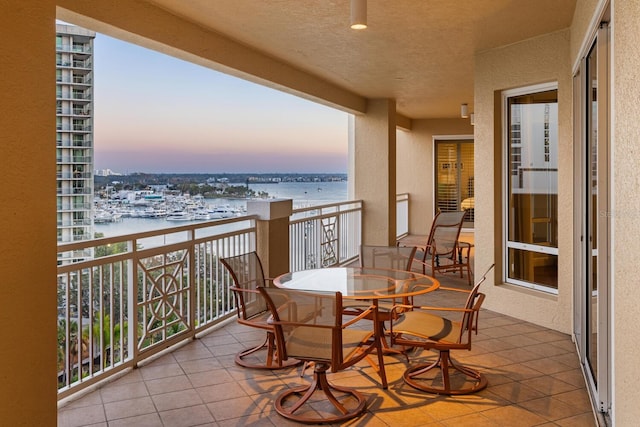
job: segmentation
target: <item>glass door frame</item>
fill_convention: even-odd
[[[437,156],[437,146],[439,142],[448,143],[458,142],[471,144],[474,148],[474,164],[475,162],[475,150],[474,135],[434,135],[432,138],[433,147],[432,154],[432,164],[434,169],[432,195],[434,210],[434,215],[437,214],[438,208],[437,204],[438,196],[438,192],[437,185],[438,181],[437,176],[438,171],[437,166],[438,159]],[[475,224],[472,222],[463,222],[463,230],[472,230],[474,226],[469,227],[469,224]],[[461,188],[462,184],[463,183],[457,182],[459,189]],[[458,203],[458,208],[460,206],[461,199]],[[461,193],[458,190],[458,195]],[[474,189],[474,195],[475,193],[475,187]]]
[[[611,173],[610,166],[610,72],[610,29],[603,12],[603,21],[592,37],[574,75],[574,127],[575,205],[574,216],[575,244],[574,259],[576,267],[574,271],[574,332],[576,345],[590,395],[595,408],[606,422],[611,410],[611,321],[610,298],[611,268],[609,261],[611,251],[610,244],[611,205],[610,196]],[[587,64],[590,56],[595,50],[597,57],[596,73],[597,95],[597,113],[593,114],[591,89],[593,85]],[[597,126],[597,147],[595,167],[597,171],[596,192],[596,206],[593,210],[592,186],[592,125]],[[591,366],[592,358],[591,345],[596,345],[595,366]],[[596,291],[591,291],[594,276],[596,280]],[[594,224],[595,220],[596,236],[591,236]],[[592,342],[592,331],[596,336]],[[591,309],[595,300],[595,310]],[[594,267],[597,272],[593,277]]]

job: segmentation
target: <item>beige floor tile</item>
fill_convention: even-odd
[[[530,348],[536,346],[528,346],[530,347],[519,348],[515,348],[499,352],[500,356],[509,359],[513,363],[525,364],[531,360],[538,359],[542,356],[537,353],[530,350]]]
[[[571,341],[571,339],[569,335],[556,331],[546,329],[529,334],[529,337],[545,343],[550,343],[559,341],[571,343],[574,347],[572,348],[575,349],[575,345]]]
[[[164,363],[160,364],[154,363],[139,368],[143,379],[146,380],[176,376],[185,374],[181,367],[177,362],[174,361],[170,363]]]
[[[235,382],[236,380],[229,374],[228,370],[224,368],[219,368],[221,369],[216,369],[189,374],[187,376],[193,387],[197,388],[209,385],[221,384]]]
[[[507,336],[503,336],[501,339],[506,342],[518,347],[523,347],[537,345],[542,345],[542,343],[536,339],[532,338],[528,335],[516,334],[511,334]],[[503,328],[500,329],[503,330]]]
[[[184,347],[180,349],[173,353],[175,358],[178,363],[189,360],[208,358],[213,356],[207,347],[199,340],[197,340]]]
[[[495,426],[521,427],[536,426],[544,423],[546,419],[536,414],[518,406],[507,406],[505,407],[493,409],[483,412],[482,415],[493,421]]]
[[[597,427],[596,421],[592,412],[588,412],[575,416],[555,421],[556,424],[562,427]]]
[[[144,382],[135,382],[137,383],[119,384],[108,384],[100,390],[102,401],[106,403],[131,399],[150,395]]]
[[[162,378],[145,381],[145,383],[150,395],[154,395],[166,393],[183,390],[192,389],[193,387],[192,383],[186,375],[181,375],[179,376]]]
[[[575,407],[579,409],[583,412],[591,412],[591,402],[589,397],[587,391],[581,388],[571,391],[554,395],[554,398],[567,404]]]
[[[445,426],[454,427],[494,427],[496,426],[495,422],[489,419],[482,414],[476,413],[456,417],[441,421]]]
[[[153,413],[132,417],[109,421],[109,427],[164,427],[160,417],[157,413]]]
[[[85,395],[81,397],[76,400],[71,400],[64,406],[60,409],[68,409],[79,408],[87,406],[100,405],[102,404],[101,391],[102,390],[98,389]]]
[[[528,351],[535,355],[538,359],[546,357],[554,357],[564,355],[568,352],[564,348],[556,346],[550,345],[535,345],[531,346],[523,347],[522,350]]]
[[[106,417],[103,404],[86,406],[74,408],[64,408],[58,411],[58,427],[76,427],[99,423],[102,422],[106,422]]]
[[[159,414],[164,426],[179,427],[198,426],[207,424],[216,425],[213,417],[205,405],[199,405],[197,406],[177,409],[161,412]]]
[[[408,427],[429,425],[437,421],[436,419],[420,408],[405,408],[402,410],[397,410],[389,411],[379,410],[375,411],[375,416],[384,422],[391,426],[401,426]]]
[[[546,395],[554,395],[560,393],[562,393],[573,390],[577,387],[563,381],[557,379],[551,376],[545,376],[524,380],[520,382],[526,385],[539,391]]]
[[[194,389],[189,389],[177,391],[151,396],[158,412],[198,405],[203,403],[198,392]]]
[[[141,397],[132,399],[104,404],[104,408],[106,415],[108,421],[123,418],[127,418],[140,415],[155,413],[156,409],[150,397]]]
[[[246,417],[250,415],[259,414],[261,410],[250,397],[246,396],[217,402],[208,403],[207,406],[216,421],[226,420],[234,418]]]
[[[491,392],[506,400],[516,403],[539,398],[544,397],[544,393],[525,385],[520,382],[513,382],[496,386],[491,388]]]
[[[456,401],[446,400],[446,397],[441,399],[432,401],[423,406],[423,410],[433,418],[440,421],[467,415],[474,413],[474,412],[471,408]]]
[[[519,381],[532,378],[543,376],[544,374],[530,367],[526,364],[513,364],[511,365],[501,366],[496,368],[492,368],[491,371],[492,372],[500,373],[511,379],[515,381]]]
[[[520,403],[520,406],[550,421],[553,421],[570,417],[582,414],[584,411],[574,406],[569,405],[552,397],[546,396],[545,397]]]
[[[217,421],[216,425],[220,427],[236,427],[240,426],[263,427],[281,426],[284,424],[282,422],[278,423],[279,422],[274,423],[270,417],[262,414],[251,414],[253,415],[246,416],[225,420]]]
[[[566,371],[574,369],[573,367],[558,361],[553,358],[544,358],[540,359],[534,360],[527,362],[528,366],[544,374],[548,375]]]
[[[247,396],[247,394],[238,383],[232,383],[201,387],[196,389],[202,400],[205,403],[227,400]]]
[[[214,357],[210,357],[208,358],[184,361],[180,363],[181,367],[185,374],[190,374],[212,370],[222,368],[222,366],[218,360]]]

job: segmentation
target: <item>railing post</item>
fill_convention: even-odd
[[[274,277],[289,271],[289,249],[290,245],[289,232],[289,218],[292,213],[292,208],[293,204],[291,199],[272,199],[268,200],[247,200],[247,215],[257,215],[256,226],[256,250],[262,262],[264,271],[267,277]]]

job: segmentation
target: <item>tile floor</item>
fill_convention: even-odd
[[[368,409],[364,415],[343,424],[354,426],[590,426],[596,425],[573,343],[570,336],[483,309],[480,316],[480,333],[473,338],[473,350],[453,354],[454,359],[482,370],[490,382],[486,390],[466,396],[439,396],[420,392],[403,383],[402,374],[407,365],[403,356],[385,356],[385,364],[390,386],[385,391],[379,387],[379,377],[365,360],[352,368],[328,376],[331,382],[355,387],[368,397]],[[273,408],[273,399],[283,388],[309,380],[310,372],[303,378],[299,377],[300,367],[276,371],[249,370],[235,365],[233,356],[250,341],[260,341],[263,334],[233,322],[139,368],[91,393],[60,408],[58,414],[58,427],[93,426],[275,426],[298,425],[281,417]],[[411,361],[418,362],[433,358],[434,352],[411,353]],[[465,287],[466,281],[448,277],[440,280],[445,285]],[[438,294],[420,296],[432,305],[437,304]]]

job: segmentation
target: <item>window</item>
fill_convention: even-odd
[[[507,91],[503,93],[506,126],[504,130],[506,149],[505,163],[503,168],[505,180],[505,248],[506,282],[551,292],[557,292],[557,234],[558,202],[557,198],[558,166],[558,116],[557,85],[553,84]]]

